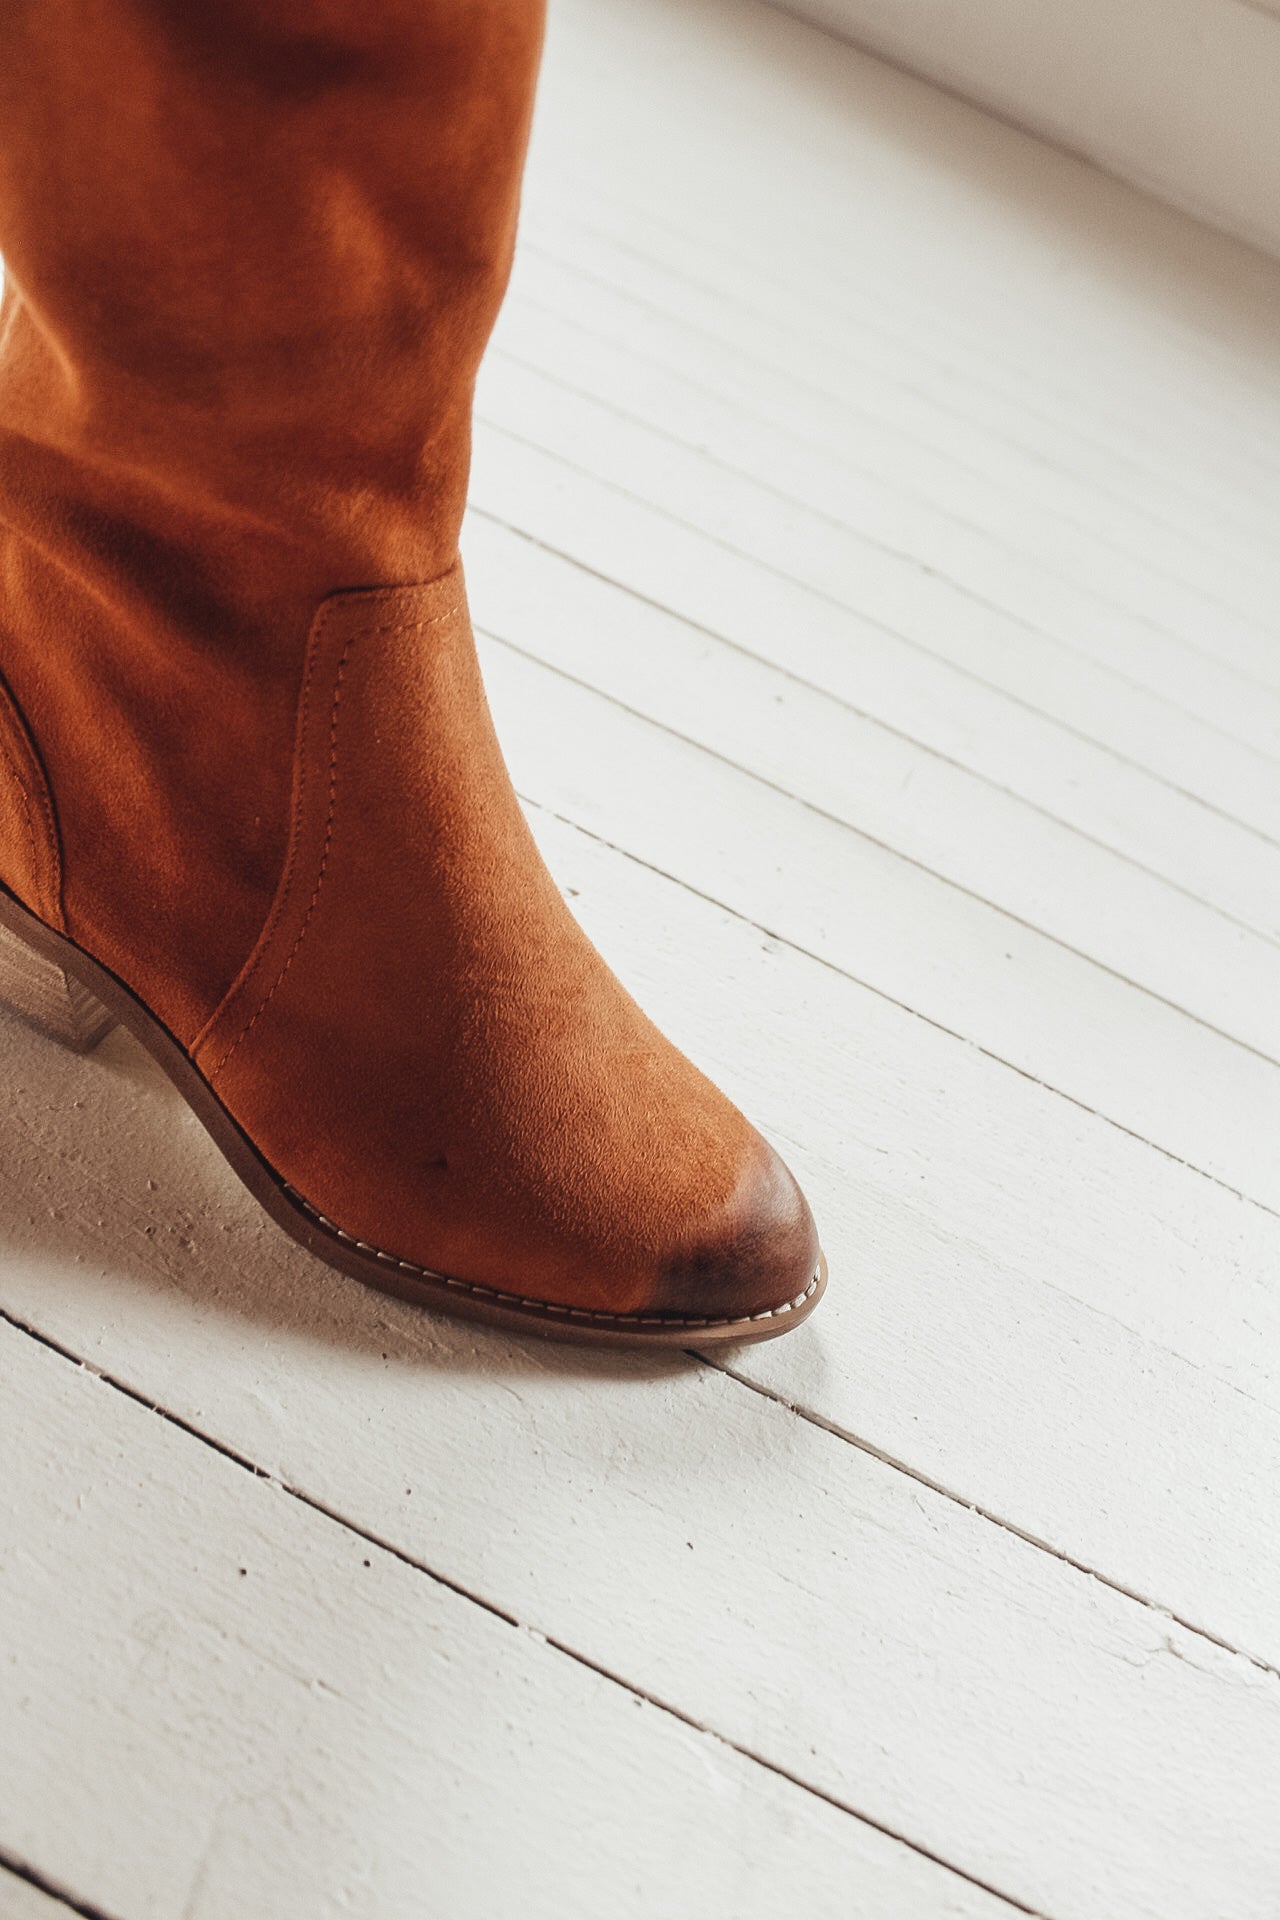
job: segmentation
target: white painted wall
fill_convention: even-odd
[[[1066,7],[1047,0],[780,0],[784,6],[1057,142],[1124,178],[1276,255],[1280,252],[1280,0],[1073,0]]]

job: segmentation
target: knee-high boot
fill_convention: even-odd
[[[651,1026],[576,926],[537,854],[500,758],[478,674],[456,549],[467,480],[472,382],[507,279],[541,32],[536,0],[232,0],[210,9],[172,0],[17,0],[0,23],[0,245],[7,267],[0,343],[0,994],[72,1041],[123,1020],[161,1060],[259,1198],[289,1232],[336,1265],[414,1297],[516,1326],[617,1340],[761,1337],[802,1319],[823,1285],[813,1223],[789,1171],[738,1111]]]

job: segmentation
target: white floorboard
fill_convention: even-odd
[[[780,500],[784,513],[764,551],[787,530],[787,505],[840,527],[861,588],[870,554],[886,581],[902,575],[884,561],[903,560],[943,575],[954,594],[1004,607],[1034,630],[1052,621],[1067,648],[1094,650],[1107,672],[1153,658],[1158,672],[1169,645],[1219,693],[1226,712],[1242,678],[1266,679],[1270,664],[1259,642],[1261,614],[1251,619],[1230,607],[1226,591],[1199,590],[1091,533],[1086,537],[1009,486],[999,489],[915,440],[905,445],[860,416],[836,455],[805,433],[801,422],[817,409],[789,406],[795,379],[781,360],[762,413],[760,374],[731,400],[725,392],[724,336],[681,320],[674,297],[666,320],[601,278],[621,266],[628,285],[661,272],[659,263],[607,250],[597,233],[532,221],[493,373],[502,362],[545,371],[563,387],[599,402],[628,421],[658,427],[661,436],[701,452],[724,472],[755,481]],[[1224,671],[1203,664],[1201,628],[1208,617],[1233,640],[1245,667]],[[758,274],[727,311],[757,296]],[[978,497],[957,497],[957,472]],[[828,405],[840,391],[834,369]],[[572,360],[565,353],[565,331],[573,341]],[[735,514],[735,531],[749,531]]]
[[[67,1920],[68,1908],[66,1903],[45,1893],[31,1883],[0,1867],[0,1920]]]
[[[1002,318],[987,311],[976,336],[951,302],[944,309],[914,297],[902,284],[904,234],[887,277],[877,250],[858,258],[852,276],[829,247],[802,255],[805,326],[836,342],[845,360],[896,348],[896,381],[843,379],[829,397],[858,422],[826,455],[848,487],[857,477],[873,481],[879,496],[859,494],[863,509],[879,516],[911,502],[1033,562],[1062,565],[1148,622],[1182,624],[1187,610],[1178,588],[1230,614],[1238,670],[1277,679],[1265,645],[1268,582],[1274,584],[1275,559],[1243,542],[1238,577],[1222,578],[1225,537],[1200,510],[1182,517],[1176,550],[1153,551],[1153,530],[1173,531],[1145,486],[1124,498],[1094,470],[1077,474],[1072,456],[1086,397],[1105,402],[1105,430],[1151,428],[1133,405],[1133,379],[1153,372],[1149,324],[1139,363],[1126,366],[1117,327],[1109,324],[1107,358],[1084,359],[1079,349],[1050,363],[1024,314],[1008,314],[1009,274],[1001,273]],[[774,444],[790,445],[785,481],[800,476],[831,434],[832,419],[814,407],[810,356],[780,361],[767,385],[759,378],[760,358],[724,338],[736,315],[762,311],[795,325],[797,275],[771,276],[724,231],[690,230],[688,212],[627,185],[625,203],[596,183],[530,203],[513,291],[661,374],[682,376],[700,391],[699,416],[720,417],[725,451],[745,452],[767,430]],[[1174,381],[1157,363],[1161,421],[1199,397],[1191,422],[1199,445],[1228,442],[1236,451],[1258,401],[1231,418],[1220,386],[1204,396],[1204,366],[1178,367]],[[1013,400],[1023,436],[1039,422],[1054,432],[1053,461],[994,427],[990,407],[1003,390]],[[680,287],[690,282],[731,297],[718,329],[681,313]],[[938,383],[931,413],[911,408],[922,378],[950,374],[950,388]],[[1062,374],[1080,376],[1080,386],[1053,403]],[[726,385],[740,395],[731,416],[716,407]],[[1125,209],[1144,223],[1159,213],[1131,200]],[[795,257],[798,224],[791,221],[780,243]],[[1228,510],[1253,518],[1257,503],[1227,501]],[[1136,252],[1133,219],[1116,252]],[[992,320],[1001,325],[1000,360],[991,354]],[[1203,261],[1208,277],[1221,285],[1221,260]],[[1112,456],[1122,461],[1133,449],[1120,439]],[[606,264],[623,275],[624,288],[605,275]],[[740,368],[756,366],[755,380],[741,381]],[[947,423],[964,416],[963,434]],[[633,397],[614,389],[615,405]],[[656,269],[646,284],[637,269]]]
[[[7,1390],[0,1411],[5,1459],[15,1471],[3,1495],[5,1522],[28,1542],[19,1578],[2,1581],[7,1637],[25,1651],[0,1667],[0,1697],[10,1738],[0,1759],[0,1802],[15,1851],[55,1857],[68,1884],[86,1886],[111,1914],[286,1917],[485,1914],[598,1917],[602,1888],[610,1911],[640,1919],[705,1912],[708,1902],[764,1920],[796,1901],[807,1915],[950,1914],[988,1920],[1009,1909],[916,1853],[600,1676],[515,1622],[503,1620],[223,1457],[7,1326],[0,1334]],[[113,1810],[97,1775],[106,1767],[128,1792]],[[76,1749],[97,1756],[98,1767],[67,1768]]]
[[[432,1321],[317,1267],[263,1220],[148,1061],[119,1035],[81,1062],[0,1019],[0,1920],[69,1912],[17,1869],[106,1920],[629,1914],[723,1920],[781,1912],[891,1920],[1273,1920],[1280,1907],[1280,1030],[1279,267],[749,0],[555,0],[520,261],[481,391],[466,559],[494,710],[536,832],[589,931],[650,1008],[789,1153],[820,1212],[834,1279],[823,1313],[793,1338],[722,1359],[595,1360]]]
[[[1074,701],[1142,713],[1174,705],[1182,716],[1182,733],[1194,738],[1192,719],[1221,756],[1232,741],[1274,753],[1280,743],[1280,694],[1092,596],[1087,601],[1066,579],[1035,573],[1006,553],[967,554],[964,531],[947,522],[915,531],[886,525],[875,539],[858,530],[866,511],[837,522],[692,447],[685,450],[668,429],[629,419],[616,403],[601,403],[498,348],[489,364],[481,399],[481,418],[543,445],[551,440],[584,470],[613,481],[768,573],[849,612],[867,617],[999,684],[1058,702]],[[1028,653],[1045,674],[1045,692],[1018,666]],[[1181,698],[1170,702],[1165,691],[1175,674]],[[523,311],[516,307],[504,339]]]
[[[859,397],[878,398],[895,422],[1002,461],[1012,453],[1070,477],[1113,513],[1143,509],[1186,540],[1230,548],[1266,533],[1267,501],[1256,489],[1275,477],[1274,265],[870,61],[845,61],[762,10],[747,19],[727,0],[703,4],[625,15],[611,11],[582,35],[582,13],[560,15],[561,55],[549,70],[533,193],[548,178],[561,207],[607,195],[632,219],[651,213],[688,236],[699,281],[711,256],[738,255],[768,302],[795,293],[818,319],[786,357],[802,373],[833,303],[868,314],[866,333],[839,330],[847,383],[867,366]]]
[[[1256,907],[1280,837],[1277,762],[1203,728],[1194,718],[1120,682],[1090,688],[1087,662],[1063,675],[1019,644],[1004,650],[1001,663],[1012,691],[985,677],[981,661],[972,670],[914,643],[706,538],[655,507],[482,420],[477,437],[476,506],[640,596],[764,658],[793,659],[806,678],[1033,800],[1211,900],[1226,886],[1225,902],[1247,916]]]

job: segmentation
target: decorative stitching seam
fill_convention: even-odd
[[[627,1314],[562,1306],[470,1282],[406,1261],[345,1232],[287,1183],[282,1183],[289,1197],[327,1231],[346,1244],[386,1264],[420,1278],[439,1282],[451,1289],[517,1308],[536,1309],[542,1314],[599,1324],[707,1329],[749,1325],[798,1310],[816,1291],[822,1271],[819,1267],[803,1293],[775,1307],[746,1316],[720,1318]]]
[[[285,864],[270,910],[252,950],[240,972],[192,1045],[190,1054],[194,1060],[216,1029],[224,1011],[243,995],[253,978],[291,898],[300,842],[300,823],[306,811],[305,801],[310,785],[300,786],[295,774]],[[307,717],[310,711],[321,637],[327,627],[331,609],[322,610],[308,649],[299,700],[296,757],[308,737]],[[244,1035],[242,1031],[218,1065],[223,1065]]]
[[[337,748],[338,716],[347,661],[357,635],[352,635],[345,645],[337,667],[330,727],[330,751],[327,812],[323,848],[316,882],[298,934],[279,974],[251,1017],[222,1056],[209,1070],[211,1077],[222,1071],[265,1011],[290,969],[311,923],[327,873],[333,833],[337,785]]]
[[[437,614],[419,621],[394,621],[380,626],[356,629],[348,636],[337,669],[330,735],[330,766],[328,810],[320,873],[300,931],[281,972],[253,1014],[221,1057],[208,1068],[210,1078],[221,1072],[261,1016],[289,970],[311,921],[326,870],[333,830],[336,783],[336,736],[337,712],[345,666],[355,642],[399,631],[420,632],[451,619],[464,604],[460,598]],[[190,1052],[195,1059],[215,1028],[223,1010],[252,979],[256,968],[256,955],[264,951],[289,904],[301,835],[301,824],[306,811],[305,791],[295,792],[286,863],[273,905],[255,948],[244,968],[193,1044]],[[324,609],[310,648],[300,698],[300,748],[305,750],[306,724],[321,635],[334,607]]]
[[[29,850],[32,878],[38,894],[44,894],[38,848],[30,799],[18,765],[5,741],[0,737],[0,753],[19,797]],[[47,911],[48,901],[44,898],[40,903]]]
[[[46,851],[52,872],[52,883],[45,903],[59,931],[65,927],[65,907],[63,893],[63,875],[61,838],[51,798],[42,769],[40,783],[37,792],[37,800],[44,822],[46,834]]]
[[[257,968],[259,957],[266,951],[291,895],[299,845],[299,823],[303,810],[295,773],[285,864],[269,912],[253,948],[236,978],[197,1036],[190,1049],[192,1059],[196,1058],[216,1027],[223,1012],[247,987]],[[314,637],[314,643],[309,644],[299,698],[297,732],[299,741],[305,740],[307,716],[310,708],[319,641],[328,619],[328,612],[322,612]],[[300,749],[295,744],[295,757]]]

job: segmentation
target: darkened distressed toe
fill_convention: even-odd
[[[817,1230],[807,1202],[788,1166],[766,1141],[757,1137],[757,1149],[748,1161],[729,1203],[713,1219],[700,1222],[698,1237],[669,1260],[660,1278],[655,1311],[713,1318],[747,1318],[799,1300],[813,1284],[819,1267],[820,1251]]]

